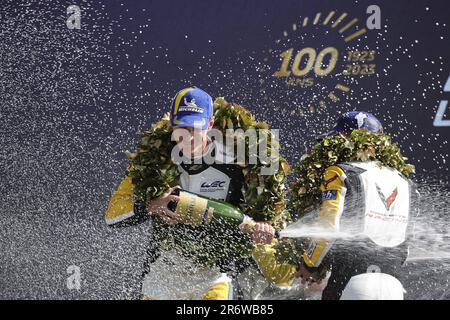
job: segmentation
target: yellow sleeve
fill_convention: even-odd
[[[261,272],[266,279],[270,282],[280,286],[290,286],[294,278],[296,271],[296,266],[291,265],[286,263],[283,264],[276,261],[275,255],[276,251],[272,246],[277,243],[274,239],[274,243],[266,245],[261,244],[257,244],[255,250],[254,248],[253,257],[257,264]]]
[[[339,221],[343,211],[346,191],[345,182],[346,176],[344,171],[339,166],[330,166],[325,172],[323,181],[321,185],[322,197],[322,201],[319,216],[319,227],[320,227],[334,231],[338,231],[339,227]],[[318,267],[334,242],[324,239],[311,239],[311,241],[308,249],[303,256],[306,265],[310,267]]]
[[[106,223],[109,225],[115,224],[133,216],[134,214],[134,206],[133,195],[134,187],[131,178],[127,176],[122,181],[111,197],[105,216]]]

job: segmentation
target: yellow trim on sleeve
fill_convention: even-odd
[[[229,300],[230,298],[230,294],[231,286],[230,282],[219,282],[211,287],[208,291],[202,298],[202,300]]]
[[[133,196],[134,188],[131,177],[126,176],[122,181],[117,188],[113,194],[109,203],[108,208],[105,215],[105,219],[108,224],[112,224],[118,222],[127,218],[134,214],[134,205]]]

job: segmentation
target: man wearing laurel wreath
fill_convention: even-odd
[[[171,205],[180,201],[180,197],[173,191],[178,188],[213,199],[219,199],[235,206],[242,204],[244,200],[243,192],[246,186],[242,167],[234,163],[234,157],[228,155],[230,147],[210,139],[207,134],[214,126],[214,111],[212,98],[204,91],[196,87],[191,87],[179,91],[173,100],[170,116],[170,124],[181,150],[190,150],[190,154],[182,155],[194,161],[180,162],[176,168],[178,177],[172,187],[163,194],[148,201],[146,205],[135,201],[135,186],[132,179],[128,176],[122,181],[112,197],[105,217],[107,224],[113,226],[125,226],[148,220],[163,222],[155,225],[161,230],[178,227],[183,221],[180,213],[174,212]],[[142,292],[145,299],[201,299],[222,300],[235,298],[236,288],[233,288],[231,275],[239,274],[251,266],[250,259],[239,259],[230,255],[213,265],[200,265],[194,262],[192,258],[172,248],[167,250],[161,247],[165,240],[155,237],[150,244],[148,261],[145,268]],[[203,238],[205,233],[193,228],[184,230],[185,234],[179,233],[174,236],[178,242],[191,241],[194,245]],[[226,227],[221,234],[216,234],[210,239],[240,237],[242,232],[252,220],[246,218],[239,228]],[[254,296],[250,291],[268,285],[261,276],[257,286],[254,280],[245,281],[251,284],[245,299]],[[212,154],[215,161],[207,165],[201,158],[207,154]],[[218,245],[216,251],[225,250]],[[196,253],[203,251],[200,246]],[[155,175],[162,175],[159,170]],[[184,134],[176,134],[180,131]],[[258,231],[260,237],[262,232]]]
[[[323,285],[322,300],[378,300],[403,299],[404,289],[397,277],[402,274],[401,268],[407,257],[409,241],[412,234],[412,218],[418,214],[418,194],[416,186],[406,177],[415,170],[412,165],[407,164],[399,149],[383,131],[380,121],[368,112],[348,112],[341,116],[332,131],[322,136],[309,154],[303,157],[297,169],[297,182],[293,184],[291,201],[300,215],[306,216],[281,231],[282,241],[273,240],[269,245],[267,240],[261,240],[255,252],[255,257],[262,271],[270,281],[278,283],[290,283],[298,276],[305,285]],[[313,207],[318,199],[318,212],[307,212],[306,207]]]

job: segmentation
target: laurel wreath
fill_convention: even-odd
[[[180,173],[177,166],[171,159],[171,152],[176,143],[171,141],[172,128],[168,113],[163,118],[141,134],[141,140],[136,151],[126,153],[131,162],[126,174],[132,179],[134,187],[134,200],[145,205],[151,200],[160,196],[177,184]],[[194,257],[200,263],[206,265],[220,265],[227,261],[250,257],[253,246],[248,236],[239,231],[236,226],[232,226],[223,221],[213,221],[210,225],[197,227],[179,224],[170,228],[156,217],[154,228],[162,243],[169,247],[180,249],[185,255]],[[269,131],[266,155],[279,162],[278,171],[272,175],[261,175],[261,169],[270,165],[258,157],[257,164],[248,164],[249,148],[249,141],[244,137],[234,136],[234,143],[238,139],[243,139],[246,147],[246,162],[241,165],[244,177],[244,201],[240,206],[244,213],[257,221],[262,221],[270,223],[278,229],[282,229],[290,218],[285,206],[286,191],[285,181],[290,169],[285,159],[276,152],[275,146],[280,147]],[[252,114],[243,106],[233,103],[229,103],[223,98],[219,98],[214,101],[214,128],[221,130],[225,136],[228,129],[258,129],[267,133],[270,128],[267,123],[256,121]],[[261,138],[258,132],[258,144]]]

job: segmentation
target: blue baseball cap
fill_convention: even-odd
[[[213,102],[211,96],[207,93],[199,88],[195,87],[190,87],[182,90],[177,93],[173,100],[170,114],[171,124],[173,127],[180,126],[184,126],[202,129],[207,129],[210,121],[213,116]]]
[[[321,141],[323,138],[337,134],[343,132],[350,132],[354,130],[362,129],[366,129],[371,132],[379,134],[383,132],[383,128],[381,122],[372,114],[367,112],[359,111],[354,111],[348,112],[340,116],[336,124],[331,131],[317,138]]]

